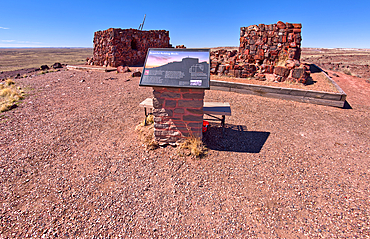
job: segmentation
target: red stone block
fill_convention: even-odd
[[[293,27],[299,29],[303,28],[302,27],[302,24],[298,23],[292,23]]]
[[[278,21],[276,25],[277,25],[277,28],[281,29],[285,29],[286,27],[286,26],[283,22],[279,21]]]
[[[288,36],[288,42],[293,42],[295,38],[294,37],[294,33],[289,33]]]
[[[267,80],[266,79],[265,75],[260,73],[256,73],[254,77],[258,80],[263,81]]]
[[[304,68],[296,68],[292,70],[292,77],[296,79],[303,78],[307,78],[306,72]]]
[[[261,66],[261,73],[265,73],[272,74],[274,70],[274,66],[270,65],[266,65],[264,64],[262,65]]]
[[[277,50],[271,50],[270,53],[272,56],[277,56],[279,53],[279,51]]]
[[[264,56],[256,55],[254,57],[255,60],[263,60],[264,58]]]
[[[293,24],[286,22],[285,24],[287,29],[288,28],[289,29],[294,28]]]
[[[280,66],[276,66],[274,69],[274,73],[279,76],[288,77],[290,72],[290,70],[288,68]]]

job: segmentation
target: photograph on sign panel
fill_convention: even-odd
[[[150,50],[147,56],[144,72],[141,81],[141,85],[165,86],[180,87],[209,88],[209,50],[201,51],[169,51],[163,50]]]

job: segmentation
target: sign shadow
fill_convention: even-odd
[[[203,140],[208,149],[222,151],[238,152],[247,153],[259,153],[267,140],[271,132],[252,131],[248,131],[246,126],[240,125],[226,125],[224,130],[220,127],[212,125],[203,136]]]

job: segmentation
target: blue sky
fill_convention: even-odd
[[[210,1],[149,1],[145,0],[121,1],[97,1],[93,0],[61,1],[26,1],[20,0],[16,1],[0,0],[0,47],[93,47],[93,35],[95,31],[111,28],[138,28],[145,14],[147,15],[143,30],[168,30],[171,38],[170,42],[173,46],[183,44],[188,48],[196,47],[239,46],[239,27],[262,23],[269,24],[279,21],[295,23],[302,23],[302,47],[342,48],[370,48],[370,1],[345,1],[341,0],[333,1],[317,0],[305,1],[247,1],[220,1],[216,0]]]

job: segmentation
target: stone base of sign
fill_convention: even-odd
[[[154,132],[155,140],[161,145],[169,144],[174,145],[185,138],[194,136],[195,137],[202,138],[203,113],[204,89],[176,88],[153,87],[153,104],[154,126]]]

